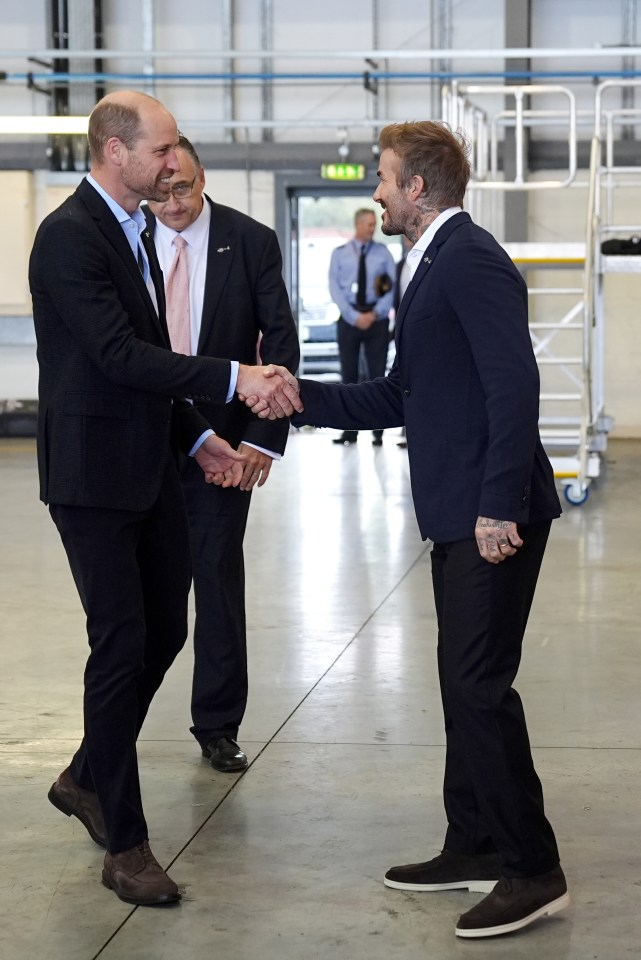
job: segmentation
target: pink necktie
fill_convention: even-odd
[[[166,297],[166,315],[168,330],[173,351],[189,355],[191,354],[189,291],[188,271],[186,247],[187,243],[181,235],[177,234],[173,240],[173,244],[176,248],[176,252],[168,274],[165,291]]]

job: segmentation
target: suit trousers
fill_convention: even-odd
[[[203,483],[201,471],[193,461],[185,458],[180,471],[189,525],[196,615],[194,631],[194,665],[191,708],[193,724],[191,731],[202,747],[210,740],[225,735],[235,739],[246,708],[248,691],[245,601],[245,581],[243,543],[252,493],[235,488],[223,488]]]
[[[524,633],[551,524],[546,522],[518,528],[524,543],[514,556],[494,565],[481,558],[475,540],[435,544],[432,553],[432,575],[438,625],[438,663],[446,733],[446,761],[444,783],[444,798],[448,824],[444,848],[466,854],[497,852],[502,856],[505,876],[528,877],[549,871],[560,861],[553,831],[545,816],[541,784],[534,768],[522,703],[512,685],[518,670]]]
[[[85,671],[84,708],[84,738],[69,768],[78,786],[96,792],[104,818],[108,849],[113,855],[131,848],[149,837],[141,800],[136,749],[136,741],[152,699],[167,670],[187,640],[187,604],[190,581],[190,562],[187,526],[176,465],[169,457],[159,496],[149,510],[143,512],[50,504],[50,513],[60,533],[86,617],[90,652]]]

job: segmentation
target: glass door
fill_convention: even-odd
[[[371,193],[347,193],[343,187],[331,192],[323,193],[301,189],[290,193],[290,225],[292,273],[291,284],[292,305],[298,324],[301,347],[300,375],[335,382],[340,381],[340,368],[336,338],[337,306],[333,303],[329,290],[329,266],[333,250],[348,241],[354,234],[354,214],[358,209],[367,208],[376,213],[377,221],[380,225],[380,209],[371,201]],[[401,238],[386,238],[378,230],[375,239],[388,245],[395,260],[401,259]]]

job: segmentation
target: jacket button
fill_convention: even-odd
[[[409,387],[405,387],[407,388],[404,388],[403,392],[406,397],[409,397],[411,393],[411,389]]]

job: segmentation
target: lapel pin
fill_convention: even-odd
[[[224,246],[226,247],[221,247],[217,248],[217,253],[220,253],[231,250],[230,246]]]
[[[429,264],[431,264],[432,260],[431,258],[426,256],[426,257],[423,258],[423,262]]]

